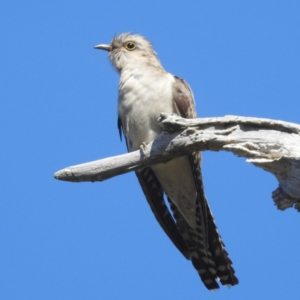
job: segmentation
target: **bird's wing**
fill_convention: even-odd
[[[171,215],[168,209],[164,200],[164,193],[162,188],[159,182],[153,172],[150,168],[144,168],[135,172],[144,193],[146,197],[148,203],[155,217],[162,228],[173,243],[186,259],[190,259],[190,253],[185,241],[179,231],[174,220]],[[122,137],[122,127],[121,118],[118,118],[118,126],[120,137]],[[128,150],[127,140],[125,136],[127,148]]]
[[[201,154],[198,152],[193,152],[189,157],[197,190],[197,201],[195,218],[198,225],[196,229],[191,228],[172,201],[169,199],[170,205],[180,232],[184,238],[187,245],[190,251],[192,263],[199,274],[207,289],[215,289],[219,287],[216,281],[218,277],[223,285],[234,285],[238,283],[238,279],[234,275],[235,271],[232,267],[232,263],[228,256],[223,243],[219,234],[207,201],[204,193],[203,182],[200,165],[201,161]],[[188,84],[182,79],[175,76],[175,81],[173,89],[173,98],[175,109],[183,118],[194,118],[197,116],[193,94]]]

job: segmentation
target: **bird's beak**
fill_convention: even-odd
[[[104,44],[101,44],[97,45],[93,48],[98,49],[104,50],[110,52],[112,49],[111,45]]]

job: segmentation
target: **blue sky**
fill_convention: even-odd
[[[189,262],[185,260],[161,230],[151,212],[133,173],[123,175],[101,183],[72,183],[57,181],[52,177],[56,171],[65,167],[126,152],[126,146],[119,140],[116,115],[118,75],[112,68],[104,52],[94,50],[93,46],[100,43],[108,43],[115,33],[128,32],[139,33],[151,40],[166,70],[186,79],[192,88],[196,99],[198,115],[204,117],[235,115],[270,118],[300,123],[300,1],[237,1],[233,0],[205,1],[78,1],[4,1],[0,2],[1,46],[0,66],[1,102],[0,134],[1,138],[0,241],[0,299],[223,299],[299,299],[298,280],[300,240],[299,236],[300,216],[293,208],[281,213],[273,204],[270,193],[279,186],[274,177],[227,152],[204,153],[203,171],[206,193],[222,236],[241,284],[230,289],[223,287],[214,294],[206,290]]]

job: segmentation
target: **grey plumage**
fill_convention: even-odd
[[[219,287],[216,279],[225,285],[234,285],[238,283],[232,264],[230,260],[219,235],[205,196],[200,166],[201,153],[195,152],[189,155],[181,157],[164,164],[160,164],[135,172],[148,202],[158,222],[174,244],[185,257],[191,260],[206,287],[211,290]],[[125,33],[115,37],[109,45],[103,44],[95,46],[95,48],[108,51],[110,60],[120,74],[118,108],[118,122],[119,130],[123,130],[129,152],[136,150],[144,143],[148,143],[160,134],[161,128],[157,120],[161,112],[176,113],[186,118],[195,118],[196,114],[194,98],[191,89],[185,81],[165,71],[162,66],[150,42],[142,36]],[[171,213],[168,209],[164,199],[165,193],[170,204]]]

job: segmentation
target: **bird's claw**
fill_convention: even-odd
[[[145,152],[144,152],[146,149],[147,145],[144,141],[140,146],[140,149],[144,156],[145,156]]]

